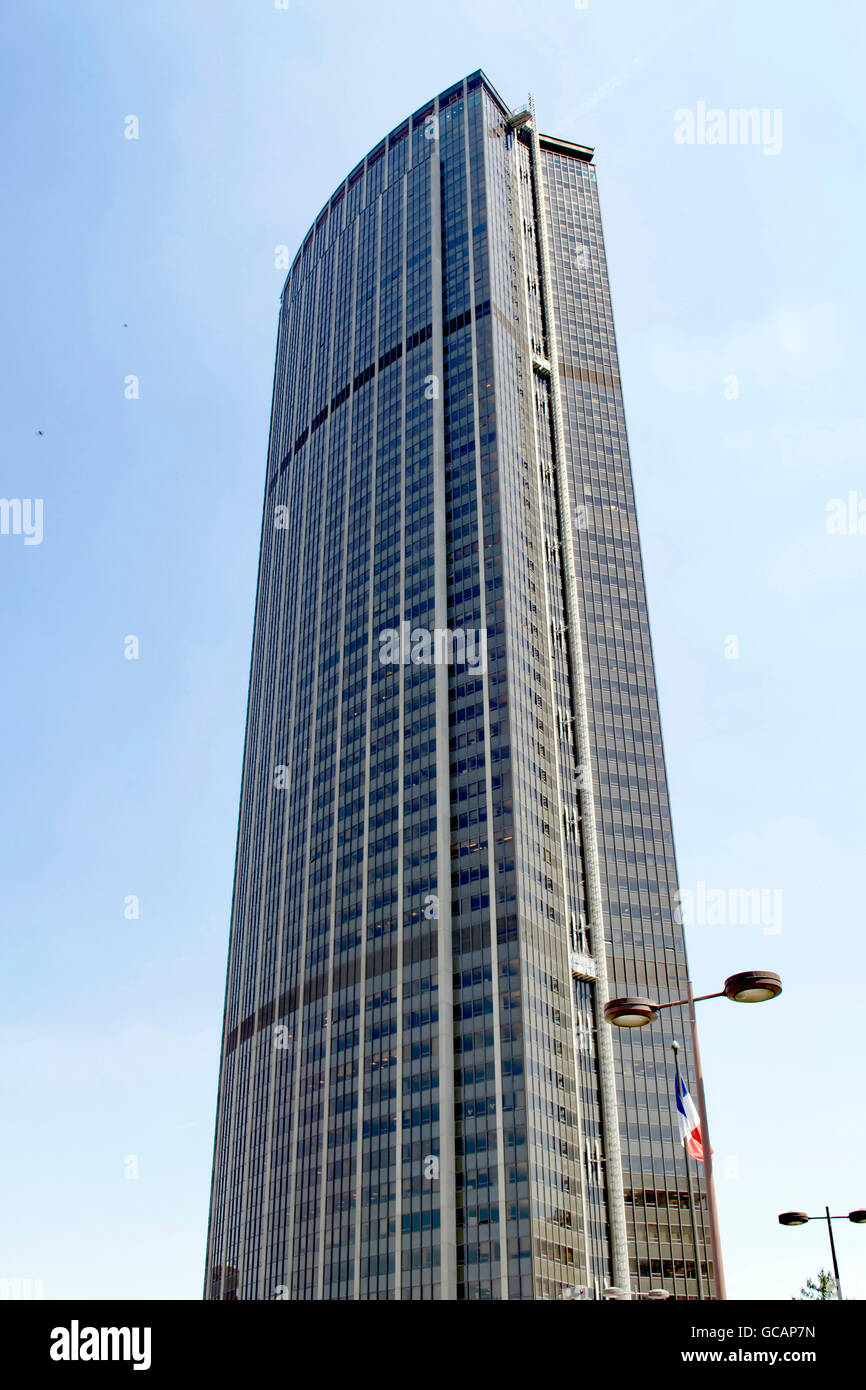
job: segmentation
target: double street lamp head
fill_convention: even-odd
[[[719,992],[732,1001],[746,1003],[765,1002],[777,997],[783,991],[779,975],[770,971],[745,971],[731,976],[725,982],[723,990]],[[671,1006],[657,1003],[645,997],[629,996],[609,1000],[604,1009],[605,1020],[614,1026],[629,1028],[641,1027],[656,1020],[660,1009]]]
[[[602,1291],[602,1298],[610,1300],[625,1300],[644,1299],[658,1301],[669,1299],[672,1295],[670,1291],[661,1287],[655,1287],[644,1293],[637,1292],[629,1293],[617,1286],[605,1286]]]
[[[784,1226],[799,1226],[805,1224],[810,1220],[824,1220],[826,1217],[810,1217],[806,1213],[797,1211],[790,1211],[779,1214],[778,1221]],[[847,1219],[854,1224],[866,1224],[866,1210],[858,1209],[849,1213]]]

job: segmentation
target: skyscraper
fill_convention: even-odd
[[[593,151],[538,132],[532,110],[512,112],[478,71],[417,110],[358,163],[316,218],[287,275],[280,314],[242,785],[205,1288],[206,1297],[256,1299],[549,1299],[573,1285],[664,1285],[681,1297],[694,1296],[696,1254],[672,1099],[669,1016],[638,1036],[614,1034],[600,1016],[607,993],[681,997],[686,967],[656,691]]]

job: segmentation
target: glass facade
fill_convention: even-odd
[[[429,102],[373,149],[323,208],[290,269],[281,301],[230,940],[205,1293],[211,1299],[549,1299],[571,1284],[657,1286],[695,1296],[695,1255],[681,1144],[673,1132],[670,1019],[621,1040],[598,1018],[608,990],[680,998],[686,970],[682,931],[673,918],[676,873],[628,452],[592,151],[544,136],[512,115],[480,71]]]

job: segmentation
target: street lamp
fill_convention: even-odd
[[[671,1292],[661,1287],[651,1289],[645,1293],[631,1292],[616,1286],[606,1286],[602,1291],[602,1299],[615,1300],[633,1300],[637,1299],[656,1300],[665,1300],[671,1297]]]
[[[709,994],[666,1003],[658,1003],[643,997],[630,996],[609,1000],[604,1009],[604,1017],[609,1023],[622,1027],[640,1027],[656,1020],[661,1010],[719,997],[726,997],[734,1002],[750,1003],[765,1002],[778,996],[782,991],[780,978],[777,973],[766,971],[750,971],[736,973],[727,979],[722,990]]]
[[[779,975],[774,972],[764,971],[746,971],[733,975],[726,980],[723,992],[726,997],[734,1002],[752,1003],[769,1001],[781,994],[782,988]]]
[[[641,1027],[656,1020],[661,1009],[688,1006],[696,1077],[705,1169],[708,1215],[714,1270],[716,1299],[726,1300],[726,1292],[712,1170],[712,1157],[702,1070],[694,1006],[696,1002],[723,996],[734,1002],[749,1003],[767,1002],[782,993],[780,975],[770,971],[744,971],[727,977],[722,991],[695,997],[691,980],[686,982],[687,998],[666,1003],[659,1003],[644,997],[625,997],[609,1000],[604,1009],[605,1020],[614,1026],[628,1028]],[[700,1252],[696,1249],[696,1265],[700,1260]]]
[[[804,1212],[796,1211],[790,1211],[779,1214],[778,1219],[779,1223],[784,1226],[801,1226],[812,1220],[826,1220],[829,1234],[834,1273],[838,1299],[842,1301],[842,1294],[832,1224],[833,1220],[848,1220],[855,1224],[866,1224],[866,1209],[856,1209],[845,1215],[830,1216],[829,1206],[825,1206],[825,1216],[817,1217],[811,1217]]]

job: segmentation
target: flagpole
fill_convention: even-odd
[[[704,1159],[707,1207],[714,1271],[715,1297],[724,1302],[727,1298],[713,1177],[712,1155],[701,1060],[695,1012],[695,1002],[692,983],[690,978],[687,982],[687,996],[701,1126],[701,1134]]]
[[[703,1242],[699,1240],[694,1188],[687,1140],[683,1138],[683,1144],[694,1248],[698,1296],[698,1300],[705,1300],[701,1253]],[[674,1054],[676,1090],[677,1095],[681,1095],[680,1080],[680,1073],[678,1061],[679,1043],[675,1040],[670,1044]]]

